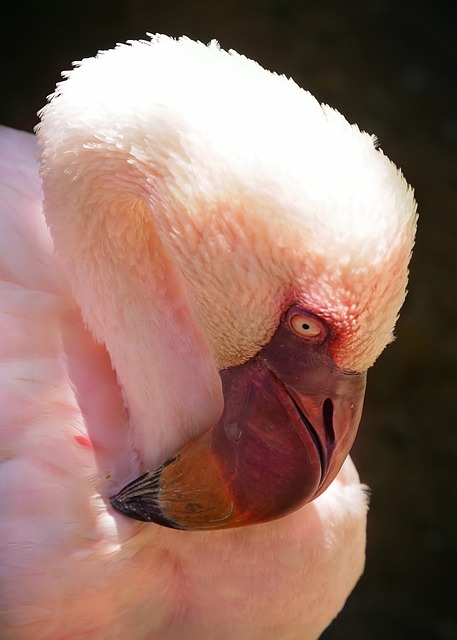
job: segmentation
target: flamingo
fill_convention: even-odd
[[[75,65],[42,111],[36,136],[2,127],[0,139],[1,213],[0,290],[1,492],[0,525],[2,637],[17,640],[180,640],[316,639],[338,613],[364,569],[367,493],[348,454],[360,419],[366,372],[390,340],[405,293],[416,222],[416,206],[411,188],[372,138],[286,78],[270,73],[243,56],[189,40],[153,35],[150,40],[126,43]]]

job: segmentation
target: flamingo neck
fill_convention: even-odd
[[[221,411],[220,380],[207,344],[194,321],[184,278],[169,254],[159,235],[152,213],[159,214],[160,206],[157,188],[148,183],[126,155],[86,147],[73,154],[71,163],[65,163],[65,153],[50,159],[44,154],[43,176],[46,218],[51,230],[57,254],[64,268],[85,321],[96,339],[106,345],[123,392],[130,419],[131,441],[145,468],[153,467],[192,437],[210,427]]]

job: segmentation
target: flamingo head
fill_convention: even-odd
[[[376,145],[376,140],[284,77],[271,74],[243,56],[183,39],[176,41],[159,36],[152,41],[123,46],[84,63],[70,77],[47,110],[51,115],[62,102],[92,99],[92,108],[79,108],[71,126],[89,128],[92,137],[79,154],[90,153],[90,147],[109,149],[108,159],[115,167],[119,157],[126,157],[132,177],[125,181],[124,192],[141,191],[166,257],[178,271],[190,315],[219,372],[224,401],[212,428],[198,435],[159,466],[130,483],[110,499],[114,507],[130,517],[183,529],[212,529],[264,522],[284,515],[321,494],[335,478],[352,445],[361,415],[367,370],[392,338],[394,326],[405,296],[409,262],[414,239],[416,208],[412,192],[401,174]],[[116,117],[107,118],[112,103],[116,104]]]

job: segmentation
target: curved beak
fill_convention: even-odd
[[[335,366],[325,343],[309,344],[292,334],[283,320],[269,344],[248,362],[221,372],[225,406],[220,420],[212,429],[193,440],[163,465],[133,481],[111,498],[113,506],[130,517],[179,529],[198,530],[236,527],[273,520],[288,514],[316,497],[326,489],[336,476],[353,443],[361,416],[366,378],[365,373],[356,374],[343,372]]]

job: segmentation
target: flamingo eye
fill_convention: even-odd
[[[321,322],[308,314],[295,312],[289,316],[289,325],[296,335],[302,338],[311,339],[319,338],[324,336],[324,328]]]

